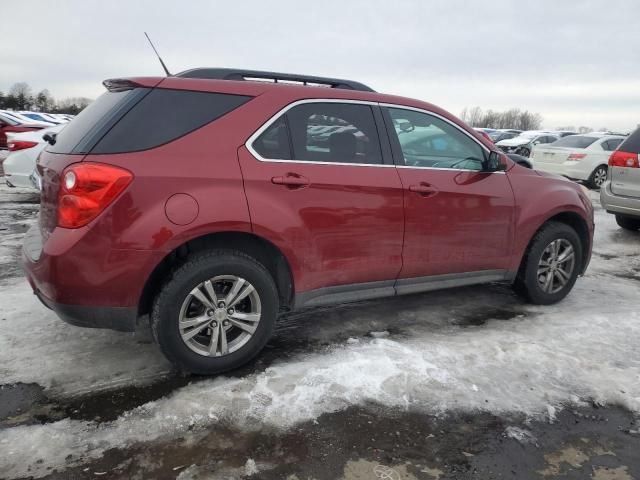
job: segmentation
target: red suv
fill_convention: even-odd
[[[26,275],[37,296],[64,320],[74,325],[132,331],[147,314],[155,337],[165,355],[180,369],[205,375],[234,368],[254,357],[269,339],[279,314],[288,310],[490,282],[508,282],[531,303],[550,304],[565,297],[590,260],[594,224],[592,204],[579,185],[517,165],[467,125],[436,106],[416,100],[380,94],[357,82],[327,78],[222,69],[194,69],[172,77],[107,80],[107,91],[72,121],[40,156],[37,168],[42,179],[40,222],[25,237],[23,258]]]

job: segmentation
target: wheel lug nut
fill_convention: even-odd
[[[226,321],[223,321],[223,326],[225,326],[225,327],[229,325],[230,323],[228,320],[224,320]]]
[[[218,325],[218,324],[215,320],[213,323],[212,321],[212,326],[215,327],[219,326]]]
[[[235,312],[236,311],[232,308],[229,308],[231,309],[227,309],[229,310],[227,311],[229,315],[233,315]]]
[[[214,315],[214,311],[212,310],[208,310],[206,313],[207,315],[211,317],[212,316]]]
[[[218,303],[218,307],[220,308],[224,308],[225,307],[225,303],[222,301]]]

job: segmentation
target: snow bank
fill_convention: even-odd
[[[588,278],[580,282],[571,300],[550,309],[538,309],[547,313],[519,320],[493,321],[481,326],[435,331],[431,328],[417,325],[405,339],[363,337],[358,344],[346,342],[326,353],[308,355],[293,361],[279,363],[261,372],[242,378],[216,378],[187,386],[162,399],[136,408],[112,422],[102,424],[65,420],[51,424],[10,428],[0,432],[0,445],[10,476],[26,475],[26,466],[31,466],[30,474],[40,475],[48,465],[64,465],[67,454],[85,460],[101,456],[106,449],[178,435],[190,429],[216,424],[232,425],[244,429],[270,427],[281,428],[353,405],[374,402],[391,407],[438,414],[455,409],[489,411],[493,413],[523,412],[531,416],[545,415],[563,403],[578,403],[586,398],[621,405],[640,413],[640,358],[637,347],[640,337],[640,316],[633,305],[615,298],[614,292],[628,292],[628,283],[610,278],[605,287],[613,296],[607,307],[593,314],[591,289],[601,289],[601,278]]]

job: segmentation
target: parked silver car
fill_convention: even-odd
[[[611,156],[608,163],[609,167],[607,179],[601,188],[600,197],[602,206],[607,212],[615,215],[618,225],[624,229],[633,230],[640,230],[640,127],[622,142],[618,148]]]

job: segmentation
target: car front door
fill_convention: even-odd
[[[505,275],[510,259],[513,238],[514,196],[505,171],[483,172],[483,163],[489,152],[483,145],[460,127],[438,115],[424,111],[388,106],[384,112],[393,152],[404,190],[405,220],[405,232],[403,252],[403,265],[400,275],[399,285],[406,279],[459,273],[461,278],[499,279]]]
[[[294,278],[296,295],[320,293],[329,294],[361,289],[369,297],[394,294],[393,284],[400,270],[404,225],[402,185],[392,160],[381,114],[376,104],[349,101],[305,100],[295,104],[259,129],[238,152],[254,232],[276,244],[290,260]],[[326,291],[326,286],[343,288]]]

